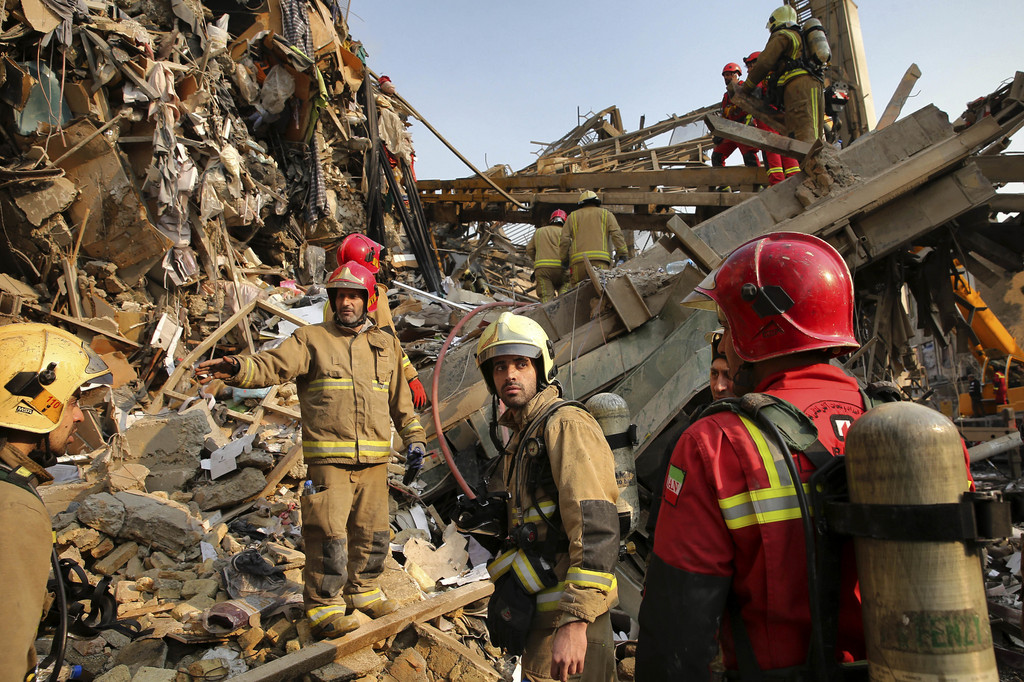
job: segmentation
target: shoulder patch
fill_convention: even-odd
[[[686,472],[678,467],[670,464],[666,477],[663,499],[674,506],[675,506],[686,476]]]

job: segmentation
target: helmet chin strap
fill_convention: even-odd
[[[342,321],[338,316],[335,310],[335,320],[339,326],[350,328],[356,328],[361,327],[365,322],[368,316],[364,313],[356,321],[351,324],[347,324]]]

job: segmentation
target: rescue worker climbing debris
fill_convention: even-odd
[[[375,310],[379,295],[373,275],[361,263],[347,262],[332,273],[327,284],[334,315],[331,320],[300,328],[277,348],[249,356],[232,356],[201,362],[195,370],[202,384],[219,378],[236,387],[260,387],[296,380],[302,417],[303,454],[314,491],[301,497],[302,531],[306,561],[303,571],[305,609],[317,636],[337,636],[357,628],[358,620],[345,609],[358,609],[374,619],[396,610],[377,585],[388,550],[389,537],[387,467],[391,450],[391,421],[408,449],[407,468],[413,479],[424,454],[424,432],[415,416],[409,384],[402,378],[402,350],[392,331],[378,327],[367,314]]]
[[[534,276],[538,298],[543,302],[549,301],[559,294],[567,280],[564,275],[559,249],[562,231],[567,215],[565,211],[558,209],[551,213],[548,225],[539,228],[535,231],[526,247],[526,254],[534,263]]]
[[[748,125],[752,125],[753,119],[750,115],[734,104],[731,99],[730,86],[739,87],[743,83],[740,79],[741,71],[738,64],[730,62],[723,67],[722,75],[726,86],[726,91],[722,98],[721,111],[722,118]],[[739,149],[745,166],[756,167],[760,165],[757,156],[756,148],[715,136],[712,141],[714,145],[711,157],[712,165],[716,167],[724,167],[728,158],[734,150]],[[730,187],[724,187],[721,191],[730,191]]]
[[[373,274],[377,283],[377,306],[370,316],[380,329],[390,329],[392,334],[398,337],[387,297],[388,286],[381,281],[381,263],[384,247],[363,234],[354,233],[348,235],[343,239],[336,252],[337,266],[341,266],[347,262],[353,261],[364,266]],[[427,404],[427,396],[423,385],[414,366],[403,350],[402,359],[403,373],[412,391],[414,406],[419,410]],[[327,302],[324,309],[324,321],[332,318],[331,303]]]
[[[844,452],[847,430],[869,405],[855,379],[828,361],[859,347],[853,331],[853,282],[844,260],[828,243],[808,234],[780,232],[752,239],[736,249],[684,301],[684,305],[717,309],[725,332],[720,343],[728,359],[736,393],[747,402],[723,401],[721,410],[707,412],[682,434],[671,455],[640,612],[636,680],[712,679],[709,667],[720,645],[727,678],[816,679],[807,666],[812,634],[830,629],[811,620],[807,543],[797,489],[790,472],[798,472],[805,486],[813,472]],[[863,661],[866,653],[852,542],[842,547],[835,609],[829,612],[835,626],[836,662]],[[770,414],[815,429],[818,438],[801,450],[791,447],[794,466],[785,465],[783,447],[757,423],[751,404],[774,406]],[[972,485],[968,472],[964,471],[964,491]],[[728,605],[726,624],[718,624]]]
[[[46,585],[54,549],[51,520],[35,488],[54,479],[44,467],[52,466],[66,450],[84,417],[77,401],[83,384],[112,384],[112,375],[103,360],[73,334],[49,325],[28,323],[0,327],[0,354],[5,360],[0,376],[0,558],[0,587],[0,681],[24,680],[36,664],[35,641],[47,594]]]
[[[584,262],[584,255],[596,269],[609,269],[613,261],[612,248],[619,260],[626,260],[629,256],[626,242],[614,214],[600,206],[601,200],[594,191],[587,190],[580,193],[578,208],[569,214],[568,218],[562,229],[559,250],[561,262],[569,266],[571,275],[570,286],[574,287],[588,277]]]
[[[489,605],[487,622],[492,642],[512,654],[522,654],[523,677],[536,682],[554,679],[614,680],[616,667],[609,609],[618,602],[614,572],[619,546],[618,492],[613,455],[597,421],[577,403],[565,403],[556,380],[551,343],[540,325],[533,320],[506,312],[485,329],[477,346],[477,363],[490,391],[508,407],[498,422],[513,432],[501,462],[501,478],[509,493],[507,521],[508,548],[487,567],[496,586]]]
[[[822,136],[824,104],[822,84],[804,62],[804,39],[797,21],[797,15],[794,8],[784,4],[772,12],[766,25],[771,35],[753,67],[748,70],[747,78],[741,87],[752,97],[759,83],[765,81],[770,104],[782,110],[785,118],[786,130],[780,132],[784,135],[810,144]]]
[[[772,186],[801,171],[798,160],[790,157],[785,157],[778,153],[767,149],[762,149],[762,155],[769,180],[769,185]],[[768,106],[773,109],[767,102],[768,96],[765,81],[756,84],[755,92],[757,97],[763,101]],[[743,59],[749,73],[756,63],[760,55],[760,51],[755,51]],[[779,132],[759,119],[754,118],[753,123],[758,129],[777,134]],[[767,79],[773,78],[770,73]]]

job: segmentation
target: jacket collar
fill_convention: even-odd
[[[498,423],[513,430],[517,433],[523,430],[535,417],[543,412],[551,403],[560,398],[561,391],[557,385],[551,384],[536,394],[522,410],[509,409],[501,416]]]
[[[18,470],[21,466],[26,469],[40,482],[48,482],[53,480],[53,476],[36,462],[9,443],[4,443],[2,448],[0,448],[0,463],[12,470]]]

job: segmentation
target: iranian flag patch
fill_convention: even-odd
[[[676,503],[687,473],[674,465],[669,467],[665,484],[664,500],[674,506]]]

